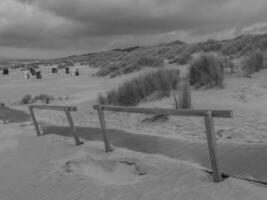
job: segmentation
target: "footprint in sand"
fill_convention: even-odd
[[[263,95],[264,94],[260,91],[259,91],[257,87],[253,88],[248,87],[244,87],[240,89],[238,89],[233,91],[232,97],[235,99],[244,103],[246,103],[251,100],[252,100],[253,97],[259,97]]]
[[[96,181],[100,184],[125,185],[134,184],[138,182],[142,176],[146,174],[145,170],[141,163],[137,160],[122,158],[117,160],[113,160],[107,159],[109,160],[91,158],[87,157],[85,158],[78,158],[71,160],[66,161],[61,167],[60,174],[75,175],[86,176]]]

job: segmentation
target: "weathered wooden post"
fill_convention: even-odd
[[[70,126],[72,133],[73,136],[75,140],[76,145],[80,145],[84,143],[80,142],[79,137],[77,134],[76,127],[75,129],[74,123],[71,116],[70,110],[67,108],[63,109],[65,110],[66,116]]]
[[[224,88],[224,78],[225,70],[223,64],[220,69],[220,74],[221,74],[219,86],[221,87],[219,88]]]
[[[0,103],[0,111],[2,114],[2,119],[4,124],[8,123],[7,122],[5,108],[5,104],[4,103]]]
[[[192,105],[191,100],[191,93],[190,89],[189,76],[188,76],[184,79],[183,79],[181,95],[183,99],[183,107],[181,108],[186,109],[191,109]]]
[[[191,104],[191,94],[190,89],[189,78],[188,76],[179,80],[178,80],[177,84],[176,89],[173,90],[173,94],[175,106],[176,109],[191,109],[192,105]]]
[[[31,116],[32,119],[34,123],[35,128],[37,135],[37,136],[41,136],[40,130],[38,124],[34,113],[33,108],[32,106],[28,106]]]
[[[111,148],[109,139],[106,132],[106,125],[104,116],[103,109],[100,104],[99,106],[98,104],[97,109],[99,117],[100,124],[102,131],[103,138],[105,146],[105,147],[106,152],[108,152],[112,151],[112,148]]]
[[[209,112],[205,113],[204,118],[206,129],[207,139],[209,152],[211,165],[212,170],[213,174],[213,178],[215,183],[223,181],[222,180],[222,175],[218,159],[217,154],[216,135],[215,136],[214,124],[213,120],[212,113],[211,111],[207,111]]]

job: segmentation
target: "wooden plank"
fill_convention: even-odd
[[[211,110],[204,115],[204,117],[205,123],[207,135],[207,139],[209,152],[211,165],[211,168],[213,172],[213,178],[215,183],[223,181],[222,180],[221,171],[217,157],[217,151],[216,138],[215,133],[213,120]]]
[[[105,146],[106,153],[107,152],[113,151],[112,150],[112,149],[110,145],[110,141],[107,135],[106,130],[106,125],[104,115],[103,110],[101,106],[99,106],[97,110],[98,112],[100,124],[102,130],[102,134]]]
[[[37,136],[41,136],[40,129],[39,128],[38,123],[35,116],[33,109],[31,106],[28,106],[31,116],[32,119],[34,123],[35,128],[37,135]]]
[[[76,145],[79,145],[83,143],[81,141],[80,143],[79,136],[77,134],[76,127],[75,129],[74,123],[72,119],[71,114],[69,109],[65,108],[65,110],[66,116],[70,126],[71,130],[72,130],[72,134],[75,140]]]
[[[146,108],[132,107],[120,106],[100,105],[94,105],[93,107],[96,111],[100,107],[104,110],[109,111],[122,112],[133,113],[152,114],[161,114],[177,116],[185,116],[202,117],[209,111],[211,111],[212,117],[231,118],[232,118],[233,114],[231,110],[205,110],[207,109],[202,110],[182,109],[173,109],[153,108]]]
[[[68,109],[70,111],[77,111],[77,107],[71,106],[66,106],[50,105],[30,105],[29,107],[36,109],[52,110],[56,110],[65,111],[65,109]]]

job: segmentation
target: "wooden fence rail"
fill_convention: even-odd
[[[33,120],[37,135],[37,136],[41,136],[41,133],[38,124],[38,122],[35,115],[34,110],[35,109],[47,110],[64,111],[66,115],[67,119],[69,123],[69,125],[72,131],[72,134],[74,138],[76,145],[78,145],[82,144],[82,141],[81,143],[74,124],[73,120],[71,116],[71,111],[77,111],[77,107],[69,106],[65,106],[47,105],[30,105],[28,106],[31,116],[32,120]]]
[[[70,111],[77,111],[77,107],[71,106],[66,106],[50,105],[30,105],[27,107],[32,108],[46,110],[52,110],[61,111],[65,111],[66,109]]]
[[[230,110],[211,110],[205,109],[201,110],[185,109],[173,109],[153,108],[148,108],[130,107],[122,106],[98,105],[94,105],[93,107],[96,111],[100,106],[102,110],[106,111],[123,112],[132,113],[151,114],[159,114],[177,116],[184,116],[199,117],[203,117],[206,113],[210,111],[212,115],[212,117],[221,118],[232,118],[233,114],[234,113]]]
[[[125,107],[121,106],[99,105],[94,105],[93,108],[98,111],[99,118],[103,136],[103,139],[105,144],[105,148],[106,152],[110,152],[112,150],[106,129],[106,125],[103,111],[125,112],[130,113],[153,114],[161,114],[177,116],[203,117],[204,118],[207,137],[207,140],[210,158],[211,167],[213,174],[213,178],[214,182],[222,182],[222,174],[217,154],[217,148],[215,131],[214,126],[213,117],[224,118],[232,118],[233,114],[231,110],[203,110],[181,109],[174,109],[152,108],[147,108]]]

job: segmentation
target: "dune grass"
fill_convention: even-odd
[[[173,91],[174,104],[176,109],[188,109],[192,108],[191,99],[191,92],[189,82],[189,77],[185,77],[187,78],[182,79],[179,81],[179,85],[177,89]]]
[[[155,57],[140,57],[142,58],[138,59],[136,64],[139,66],[145,66],[156,67],[163,66],[163,60]]]
[[[134,106],[138,105],[142,101],[154,93],[156,92],[160,93],[159,98],[165,97],[169,97],[171,95],[171,91],[178,88],[179,82],[179,74],[180,74],[178,69],[171,69],[167,70],[161,69],[154,72],[146,74],[125,82],[116,89],[107,92],[105,96],[99,95],[98,100],[99,104],[113,105]]]
[[[232,64],[231,62],[224,58],[221,58],[217,56],[210,54],[204,54],[200,56],[200,57],[193,61],[190,67],[190,83],[191,85],[195,85],[197,87],[205,86],[214,87],[218,87],[223,88],[224,86],[224,72],[225,68],[231,68]]]
[[[259,71],[264,68],[265,68],[265,62],[264,64],[265,57],[262,51],[258,50],[251,52],[250,54],[245,57],[242,63],[242,69],[246,77],[247,76],[251,74]]]
[[[189,62],[192,58],[191,54],[185,53],[181,53],[181,54],[177,56],[168,62],[171,64],[176,63],[182,65],[188,64]]]
[[[154,68],[163,66],[163,60],[156,57],[148,56],[143,56],[135,55],[137,56],[124,57],[124,59],[120,61],[113,62],[112,64],[108,63],[100,67],[100,68],[96,74],[98,76],[108,76],[112,78],[122,74],[127,74],[136,71],[140,70],[141,68],[148,67],[154,67]]]
[[[24,95],[20,101],[20,104],[24,105],[32,103],[35,103],[36,101],[40,101],[44,103],[48,104],[55,99],[54,98],[54,97],[50,95],[46,94],[44,94],[36,95],[35,97],[31,96],[33,95],[27,94],[25,96]]]
[[[25,105],[23,104],[27,104],[31,103],[33,98],[32,97],[30,94],[25,94],[27,95],[23,96],[19,103]]]

